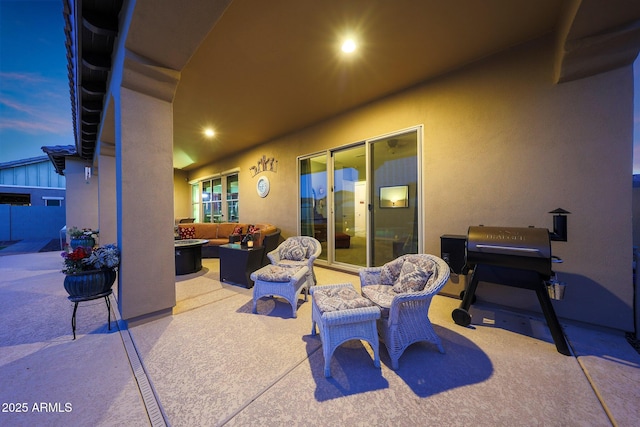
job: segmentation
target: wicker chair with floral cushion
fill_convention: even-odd
[[[299,266],[308,266],[307,279],[309,289],[316,284],[315,274],[313,270],[313,265],[318,256],[320,255],[322,250],[320,242],[315,238],[307,236],[296,236],[288,238],[275,249],[267,254],[271,264],[284,267]]]
[[[398,368],[398,360],[406,348],[416,342],[425,341],[435,344],[442,354],[444,349],[427,316],[432,298],[449,279],[450,268],[443,260],[433,255],[423,254],[406,254],[380,267],[360,268],[361,293],[381,308],[381,317],[378,321],[378,330],[390,356],[393,370]]]

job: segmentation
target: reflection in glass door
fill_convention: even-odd
[[[334,211],[333,223],[334,261],[357,266],[366,266],[366,230],[362,228],[366,225],[366,193],[362,190],[366,188],[366,149],[364,144],[333,152],[333,201]]]
[[[406,253],[418,253],[419,218],[418,199],[418,132],[414,130],[407,133],[395,135],[370,142],[370,155],[371,175],[370,179],[371,203],[371,243],[370,250],[371,266],[379,266]]]

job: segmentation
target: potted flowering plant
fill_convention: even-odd
[[[63,273],[68,274],[75,274],[80,272],[107,269],[115,269],[119,266],[120,257],[119,249],[113,243],[95,248],[81,246],[71,250],[62,252],[61,256],[63,257],[64,263]]]
[[[84,246],[76,247],[61,253],[64,265],[62,272],[66,275],[64,285],[71,298],[84,298],[108,292],[112,286],[116,277],[116,273],[120,260],[120,252],[116,245],[111,244],[94,248]]]
[[[73,250],[79,247],[92,247],[94,246],[99,235],[99,231],[86,228],[81,229],[77,227],[73,226],[68,231],[70,238],[70,244]]]

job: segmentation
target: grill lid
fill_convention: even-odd
[[[551,275],[551,249],[549,233],[546,228],[534,228],[470,226],[468,231],[467,242],[467,264],[471,266],[479,263],[531,270],[547,275]]]

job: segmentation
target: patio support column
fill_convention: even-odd
[[[114,95],[115,103],[116,200],[117,204],[118,243],[121,250],[121,262],[118,287],[118,306],[123,319],[131,325],[141,323],[171,314],[176,301],[175,285],[173,176],[173,118],[172,101],[179,73],[146,63],[134,55],[128,55],[125,59],[122,85]]]
[[[99,155],[98,160],[99,211],[99,228],[100,232],[99,239],[101,245],[103,245],[117,242],[117,222],[116,209],[117,205],[116,190],[115,157],[106,155]]]
[[[66,222],[67,230],[72,227],[98,229],[98,180],[93,176],[87,180],[85,177],[85,167],[90,166],[91,163],[79,158],[67,157],[65,167],[66,189]]]

